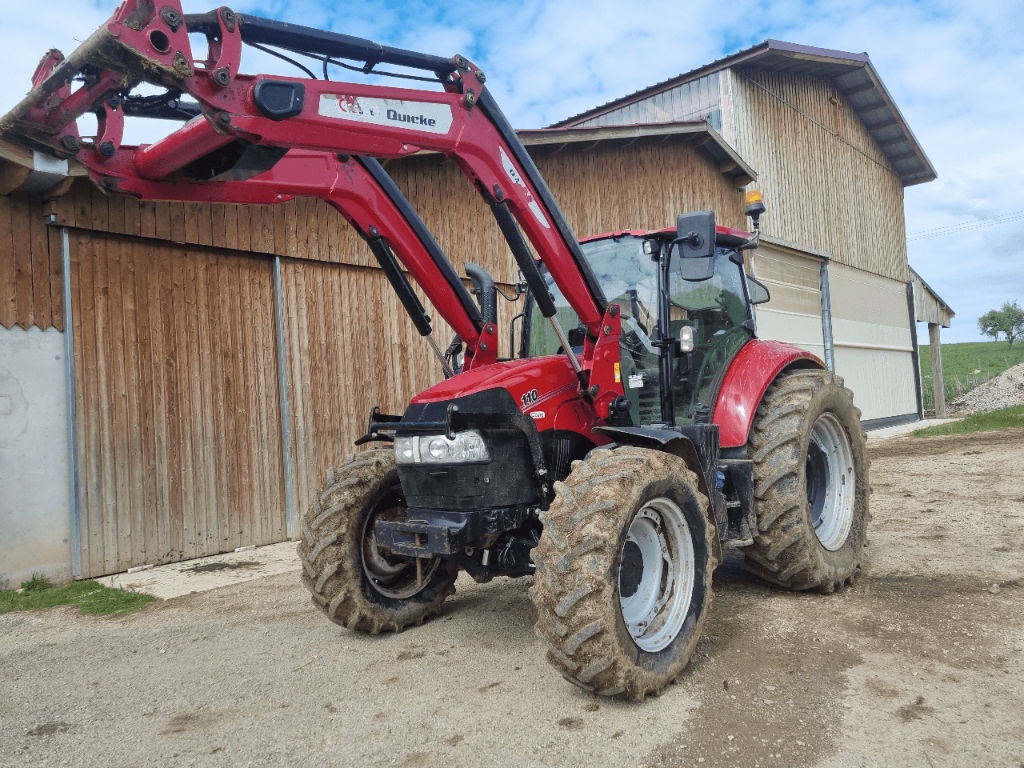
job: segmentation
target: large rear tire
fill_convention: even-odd
[[[756,413],[748,451],[753,461],[757,526],[753,544],[744,550],[748,570],[769,582],[794,590],[816,589],[827,593],[853,582],[860,569],[870,516],[868,468],[859,412],[841,378],[825,370],[798,371],[778,378],[769,389]]]
[[[404,519],[405,503],[398,477],[394,454],[391,449],[371,449],[355,455],[344,464],[328,473],[327,480],[303,518],[298,553],[303,567],[302,580],[312,594],[314,603],[334,622],[359,632],[377,634],[383,631],[400,631],[410,625],[418,625],[439,611],[442,603],[453,590],[458,568],[442,558],[412,558],[397,556],[377,546],[374,533],[374,523],[379,519]]]
[[[598,694],[636,700],[658,693],[682,672],[694,652],[710,606],[712,573],[716,564],[711,536],[716,532],[707,519],[708,500],[697,488],[697,478],[677,456],[639,448],[595,449],[582,462],[576,462],[565,482],[556,484],[556,498],[541,516],[544,531],[533,555],[537,573],[530,593],[538,613],[536,632],[548,644],[548,659],[567,679]]]

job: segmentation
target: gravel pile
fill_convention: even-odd
[[[1024,405],[1024,362],[1012,367],[995,377],[953,400],[949,406],[952,413],[958,415],[986,412],[1013,406]]]

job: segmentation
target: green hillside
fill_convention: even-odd
[[[1019,342],[1011,347],[1004,341],[950,344],[942,344],[943,374],[947,403],[959,395],[992,378],[1007,369],[1024,361],[1024,344]],[[920,345],[920,356],[924,404],[925,410],[934,409],[931,368],[931,354],[929,345]]]

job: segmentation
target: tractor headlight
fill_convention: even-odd
[[[427,453],[430,460],[440,461],[448,457],[450,452],[449,447],[449,443],[447,439],[443,437],[432,437],[427,443]]]
[[[401,464],[439,463],[488,463],[491,457],[482,435],[474,429],[455,433],[454,439],[441,435],[415,436],[396,436],[394,444],[397,462]]]

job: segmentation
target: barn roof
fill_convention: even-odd
[[[6,195],[16,191],[39,196],[58,196],[66,190],[72,178],[87,175],[84,167],[77,163],[54,159],[37,151],[24,149],[4,139],[0,139],[0,195]]]
[[[587,127],[564,127],[524,130],[516,130],[517,134],[527,148],[545,145],[564,145],[585,146],[602,143],[631,143],[638,140],[664,140],[675,138],[697,146],[716,163],[719,171],[741,188],[757,179],[756,173],[724,139],[720,134],[703,121],[682,121],[638,125]]]
[[[641,125],[592,128],[569,128],[522,130],[515,131],[527,147],[549,145],[572,145],[576,147],[612,143],[629,143],[639,140],[680,140],[698,147],[716,163],[720,172],[741,187],[755,180],[757,174],[722,137],[704,121],[688,121]],[[26,150],[0,138],[0,194],[8,194],[17,191],[33,195],[54,197],[64,193],[73,177],[88,175],[84,167],[76,161],[56,160],[36,151]]]
[[[939,325],[946,328],[950,327],[951,321],[955,316],[955,312],[934,290],[916,271],[911,268],[912,277],[915,285],[914,298],[916,321]]]
[[[866,53],[851,53],[807,46],[769,39],[762,43],[694,70],[641,90],[554,124],[556,128],[569,127],[715,72],[730,69],[741,71],[765,71],[804,75],[831,80],[840,94],[846,99],[885,155],[905,187],[933,180],[938,175],[882,81]]]

